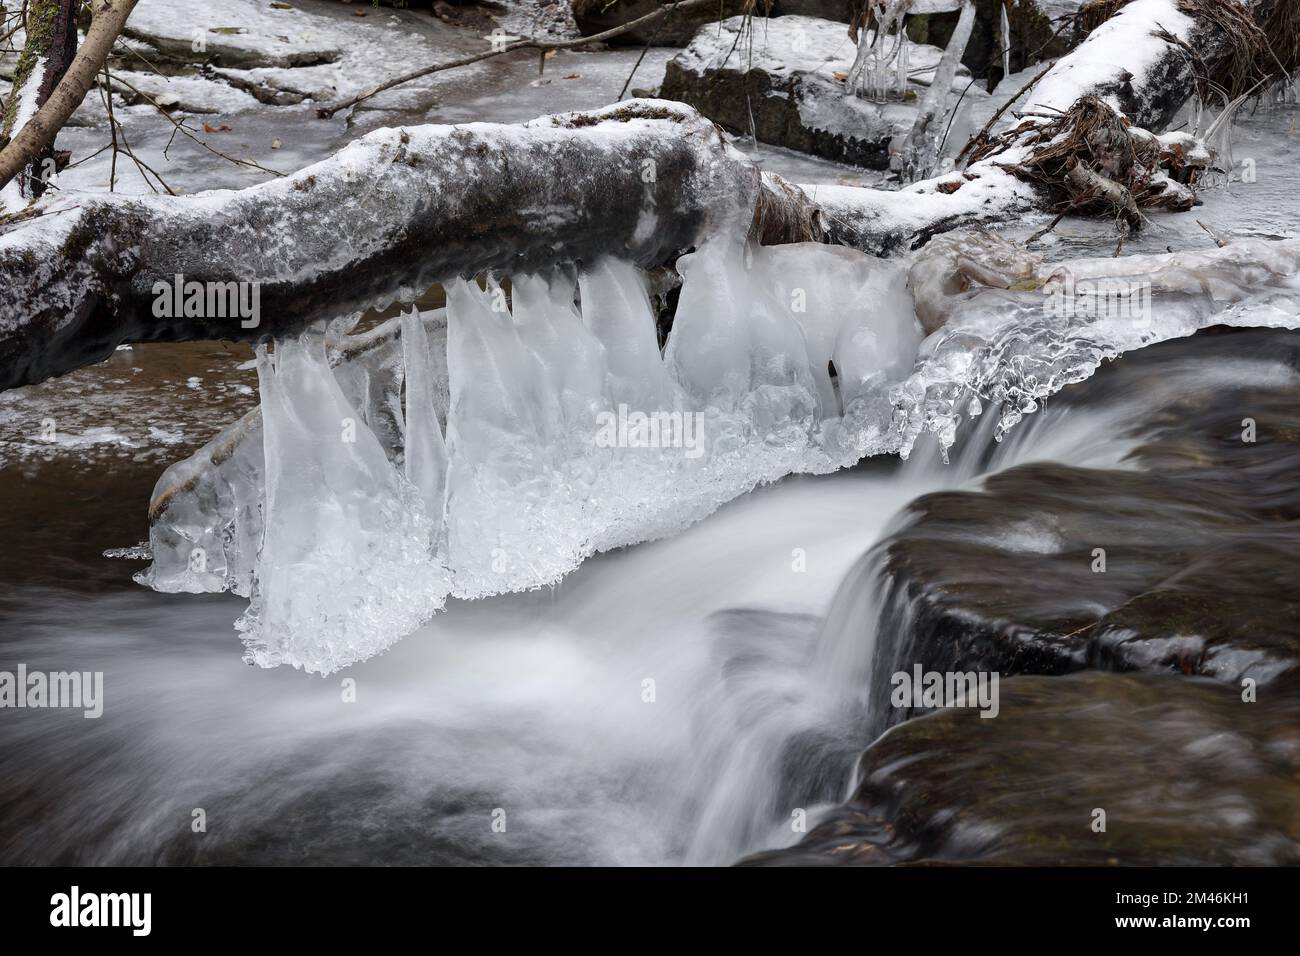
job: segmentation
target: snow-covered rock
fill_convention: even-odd
[[[911,128],[920,100],[942,55],[940,48],[911,44],[907,88],[901,95],[894,93],[881,105],[856,96],[845,96],[845,80],[857,52],[842,23],[801,16],[787,16],[751,22],[739,16],[700,30],[688,48],[668,63],[660,95],[689,103],[718,123],[744,133],[755,131],[759,140],[870,168],[889,168],[889,145],[894,136]],[[972,85],[969,72],[960,67],[952,88],[956,94],[964,90],[967,103],[988,97]]]
[[[321,18],[286,5],[278,6],[256,0],[205,0],[200,4],[178,4],[170,0],[140,0],[127,22],[124,32],[128,36],[147,41],[164,54],[178,59],[201,61],[228,67],[263,66],[302,66],[336,61],[342,56],[337,36],[322,28]]]

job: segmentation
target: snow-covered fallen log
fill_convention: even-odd
[[[916,247],[952,227],[1005,220],[1043,201],[1002,167],[1030,157],[1004,154],[893,193],[825,187],[801,191],[764,176],[727,145],[715,126],[681,103],[635,100],[596,112],[545,117],[517,127],[477,124],[376,131],[293,176],[243,189],[175,198],[79,194],[36,207],[40,215],[0,236],[0,389],[31,383],[101,359],[121,342],[210,338],[249,339],[295,331],[315,320],[354,313],[399,299],[408,301],[433,283],[492,269],[514,271],[589,260],[610,252],[643,266],[670,261],[724,221],[752,215],[761,238],[771,241],[823,238],[878,254]],[[1212,44],[1221,22],[1178,12],[1185,0],[1135,0],[1047,74],[1032,96],[1036,104],[1068,103],[1123,79],[1114,100],[1136,111],[1132,119],[1161,119],[1175,88],[1184,100],[1190,92],[1176,43],[1149,37],[1156,22],[1176,38]]]
[[[756,209],[765,229],[808,220],[802,194],[792,190],[762,190],[760,173],[727,145],[714,125],[680,103],[631,101],[602,111],[545,117],[523,125],[474,124],[379,130],[352,143],[332,157],[285,178],[238,190],[178,197],[78,194],[41,207],[42,215],[0,236],[0,389],[31,383],[104,358],[119,342],[215,338],[248,340],[296,331],[308,323],[414,297],[434,283],[491,269],[534,269],[613,253],[641,265],[657,264],[691,247],[706,232]]]
[[[1086,40],[1048,72],[1017,107],[1026,111],[1065,112],[1081,95],[1096,95],[1127,116],[1134,125],[1163,132],[1181,107],[1202,87],[1202,79],[1216,80],[1233,97],[1245,92],[1261,77],[1253,76],[1255,63],[1242,63],[1261,52],[1246,39],[1263,35],[1263,24],[1271,24],[1276,7],[1294,0],[1133,0],[1091,32]],[[1295,24],[1288,25],[1281,36],[1267,37],[1287,57],[1300,38],[1294,35]],[[1227,64],[1238,70],[1243,89],[1235,89],[1219,75],[1200,76],[1199,69],[1222,72]],[[1284,65],[1278,61],[1275,72],[1281,73]]]

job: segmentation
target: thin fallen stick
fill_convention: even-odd
[[[979,140],[987,135],[996,123],[1007,110],[1030,90],[1054,67],[1056,63],[1050,63],[1041,71],[1024,87],[1020,90],[1000,108],[994,114],[980,132],[971,138],[956,158],[955,162],[959,163]]]
[[[640,67],[654,40],[658,36],[659,26],[647,41],[620,91],[618,98],[621,101],[628,90],[633,78]],[[680,4],[681,0],[675,0],[669,9],[668,18],[675,11]]]
[[[125,80],[119,75],[114,80],[148,102],[158,113],[171,122],[174,128],[162,155],[166,157],[177,132],[182,133],[202,148],[233,164],[255,168],[279,177],[285,177],[285,173],[269,168],[250,160],[238,159],[218,150],[199,138],[184,125],[184,120],[179,121],[160,105],[153,96]]]
[[[655,22],[675,11],[684,12],[716,6],[718,0],[681,0],[675,4],[662,6],[654,12],[595,35],[567,40],[550,40],[534,38],[520,39],[491,50],[447,62],[421,68],[389,79],[355,96],[332,105],[319,108],[316,115],[323,119],[331,118],[335,113],[356,105],[384,91],[425,76],[478,62],[522,49],[537,49],[546,52],[552,50],[572,49],[599,43]]]
[[[1197,220],[1197,224],[1211,237],[1218,247],[1223,248],[1229,244],[1229,240],[1224,239],[1219,235],[1204,222],[1201,220]]]

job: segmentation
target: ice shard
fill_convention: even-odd
[[[418,311],[413,309],[401,317],[401,342],[405,375],[405,390],[404,469],[406,478],[418,492],[435,534],[440,536],[443,520],[445,484],[448,465],[448,458],[437,411],[435,367],[424,322]]]
[[[448,577],[431,550],[432,527],[418,492],[393,468],[380,443],[344,395],[330,367],[320,329],[278,341],[273,354],[258,346],[258,371],[262,402],[265,461],[265,525],[250,607],[235,625],[243,633],[248,661],[265,667],[284,663],[323,675],[377,654],[430,618],[443,604],[448,588]]]

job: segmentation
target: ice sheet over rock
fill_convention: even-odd
[[[893,391],[901,453],[906,458],[918,436],[928,431],[937,435],[944,451],[954,443],[961,421],[981,414],[985,403],[999,407],[998,439],[1048,397],[1067,385],[1088,378],[1103,361],[1144,346],[1188,335],[1214,325],[1293,328],[1300,324],[1300,239],[1275,242],[1249,240],[1202,252],[1085,259],[1039,267],[1030,281],[1012,275],[1003,288],[976,288],[961,294],[966,300],[954,319],[923,343],[914,373]]]

